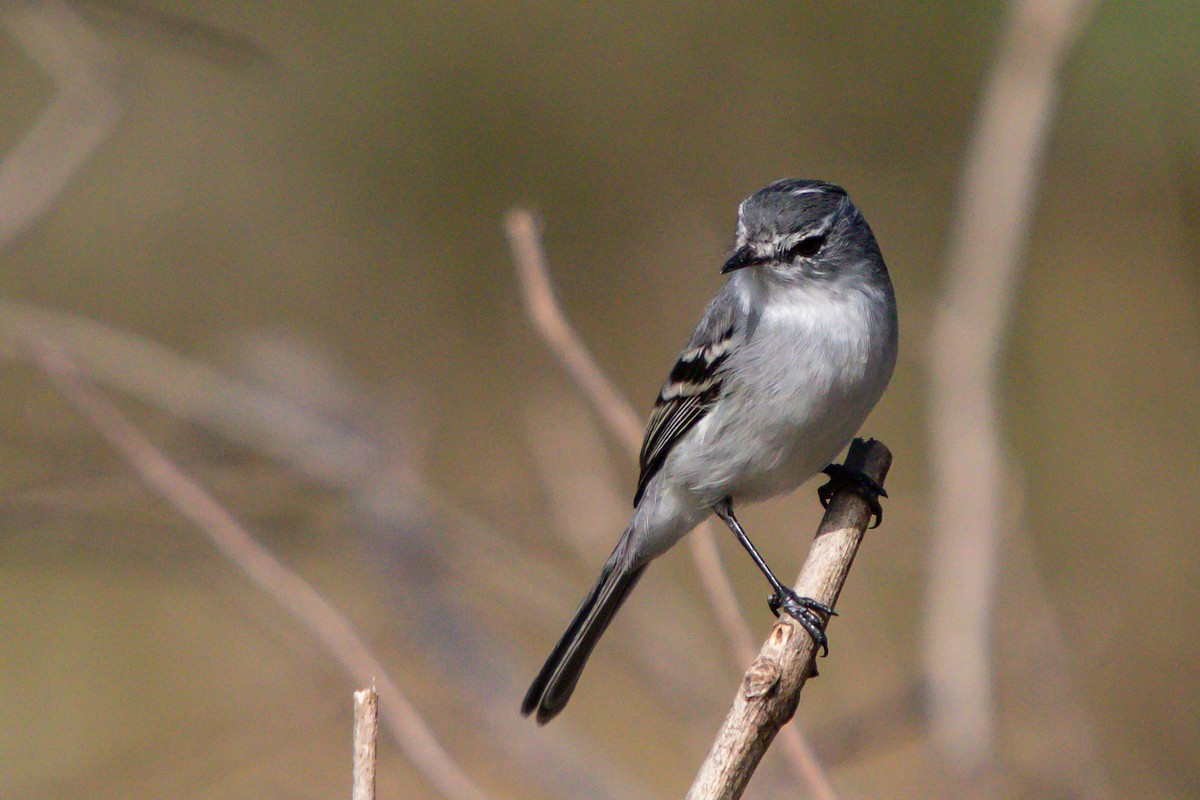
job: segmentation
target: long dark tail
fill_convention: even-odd
[[[626,543],[624,539],[604,566],[596,584],[582,602],[564,633],[530,687],[521,706],[522,715],[528,715],[536,709],[536,721],[540,724],[547,723],[563,710],[571,696],[589,657],[598,641],[645,569],[646,564],[630,566],[623,552]]]

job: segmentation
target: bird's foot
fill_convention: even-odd
[[[823,507],[827,508],[835,491],[840,488],[847,488],[861,496],[868,504],[875,521],[871,528],[876,528],[882,523],[882,509],[879,499],[888,497],[887,492],[875,481],[863,473],[839,464],[831,464],[821,471],[831,478],[827,483],[818,488],[818,496]]]
[[[829,651],[827,637],[824,631],[824,622],[817,612],[836,617],[836,613],[832,608],[809,597],[801,597],[791,590],[784,588],[782,596],[779,592],[768,597],[768,604],[774,615],[778,617],[781,609],[799,623],[810,635],[818,647],[823,650],[823,654],[827,656]]]

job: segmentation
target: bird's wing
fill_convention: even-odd
[[[661,467],[673,447],[712,407],[721,390],[727,360],[736,339],[744,333],[742,305],[728,284],[710,303],[687,345],[677,360],[660,392],[647,427],[639,458],[640,472],[634,504],[638,505],[649,482]]]

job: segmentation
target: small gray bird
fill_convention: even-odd
[[[846,483],[867,498],[878,516],[881,488],[865,476],[829,463],[846,447],[881,396],[893,372],[898,344],[897,309],[886,266],[870,227],[841,187],[815,180],[780,180],[751,195],[739,206],[735,252],[720,271],[731,276],[711,302],[663,386],[648,425],[640,455],[640,472],[631,519],[598,578],[526,694],[521,711],[544,725],[564,708],[596,643],[651,561],[665,552],[712,511],[729,526],[771,584],[770,608],[790,614],[827,650],[823,621],[815,612],[832,613],[826,606],[795,594],[776,579],[732,514],[735,503],[761,500],[791,490],[822,470],[832,478],[819,493],[824,504],[834,483]]]

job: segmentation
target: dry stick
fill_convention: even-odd
[[[1017,0],[1012,6],[997,61],[990,76],[966,160],[949,251],[947,287],[933,323],[930,346],[933,494],[933,534],[923,653],[934,739],[944,754],[966,775],[982,775],[995,765],[991,644],[1004,460],[1000,437],[998,382],[1005,329],[1010,316],[1019,265],[1035,203],[1036,184],[1058,90],[1058,78],[1067,53],[1095,0]]]
[[[565,315],[554,293],[546,258],[535,218],[529,211],[517,208],[507,213],[504,222],[527,313],[536,330],[584,393],[613,435],[636,460],[640,450],[643,427],[632,406],[611,383]],[[753,641],[728,575],[721,561],[712,522],[706,520],[688,538],[693,563],[717,620],[739,667],[754,657]],[[788,760],[814,800],[836,800],[837,796],[825,771],[800,727],[791,725],[785,732],[782,742]]]
[[[739,797],[776,734],[792,718],[798,704],[800,692],[808,678],[816,675],[814,659],[818,649],[812,637],[795,621],[785,616],[780,619],[747,672],[732,707],[687,796],[688,800],[733,800]],[[794,588],[801,595],[834,607],[872,515],[868,502],[851,490],[842,489],[834,494]],[[854,439],[845,463],[848,468],[864,473],[882,485],[891,463],[891,454],[881,442]]]
[[[375,800],[376,780],[376,756],[378,696],[377,688],[373,687],[354,692],[353,767],[352,800]]]
[[[436,740],[434,734],[348,620],[303,579],[286,568],[202,487],[167,457],[85,380],[66,353],[44,335],[26,331],[24,337],[36,362],[63,396],[126,461],[133,471],[178,512],[201,530],[220,553],[234,563],[251,581],[310,630],[357,683],[376,682],[385,698],[384,720],[403,754],[443,798],[450,800],[487,800],[487,795],[473,783]]]

